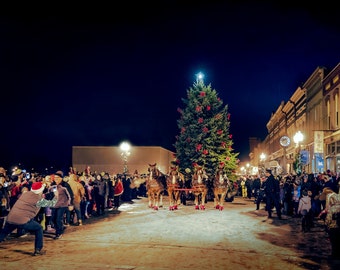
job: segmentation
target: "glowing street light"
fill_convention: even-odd
[[[122,159],[124,162],[124,174],[128,173],[128,165],[127,167],[128,156],[130,156],[130,152],[131,146],[128,142],[122,142],[120,145],[120,150],[122,151],[121,154]]]
[[[293,139],[297,146],[299,145],[299,143],[303,141],[304,137],[304,135],[300,132],[302,131],[298,131],[294,136]]]
[[[261,173],[264,173],[265,169],[265,163],[266,155],[263,153],[261,153],[260,157],[260,161]]]
[[[301,147],[300,142],[302,142],[304,138],[304,135],[300,132],[302,131],[298,131],[294,136],[293,139],[296,144],[297,149],[298,147],[297,151],[295,163],[295,168],[296,173],[301,173],[302,169],[301,158],[301,152],[300,154]]]
[[[266,157],[267,156],[263,153],[261,153],[260,158],[261,161],[264,161]]]

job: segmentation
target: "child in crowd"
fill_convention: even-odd
[[[298,210],[298,214],[302,216],[302,220],[301,224],[302,228],[301,228],[303,232],[311,231],[310,230],[310,229],[312,226],[312,222],[311,203],[311,198],[308,194],[308,191],[303,189],[301,198],[299,200]]]

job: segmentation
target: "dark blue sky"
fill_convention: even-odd
[[[182,98],[186,97],[186,91],[196,80],[195,75],[200,71],[205,73],[205,83],[213,86],[229,109],[235,151],[240,153],[241,161],[249,156],[249,137],[266,138],[266,126],[271,114],[283,100],[287,100],[319,65],[332,69],[339,61],[340,32],[335,12],[324,2],[306,7],[262,1],[251,3],[255,1],[217,1],[195,2],[191,5],[173,1],[161,1],[163,6],[127,3],[117,7],[72,7],[41,11],[32,9],[30,12],[4,9],[0,10],[0,83],[2,107],[2,129],[0,147],[0,166],[9,166],[19,162],[27,166],[71,166],[72,146],[91,145],[115,146],[127,138],[135,146],[158,145],[172,150],[177,133],[178,107],[183,107]]]

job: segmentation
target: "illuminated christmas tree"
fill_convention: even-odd
[[[176,160],[181,173],[186,174],[193,172],[193,168],[197,164],[204,167],[208,175],[213,175],[216,169],[220,163],[224,163],[224,167],[227,174],[231,179],[239,161],[237,157],[240,153],[234,153],[233,146],[232,136],[229,132],[230,122],[230,115],[228,112],[228,106],[223,106],[223,101],[219,98],[216,90],[212,89],[211,85],[205,85],[202,79],[198,79],[187,91],[187,98],[183,98],[184,108],[177,110],[181,115],[177,123],[180,131],[178,136],[176,136],[176,141],[174,145],[176,150]]]

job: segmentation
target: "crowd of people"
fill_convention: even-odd
[[[99,173],[86,171],[82,172],[77,172],[72,169],[66,174],[59,170],[51,174],[46,175],[42,175],[38,173],[27,174],[24,170],[16,169],[13,173],[9,175],[4,168],[0,167],[0,197],[1,201],[0,218],[0,242],[5,241],[12,232],[18,237],[26,236],[29,233],[35,232],[35,247],[33,255],[39,255],[43,254],[43,235],[44,231],[55,235],[54,240],[61,239],[67,226],[83,226],[83,221],[92,217],[104,215],[106,211],[118,210],[123,201],[131,201],[139,196],[146,196],[146,191],[142,186],[138,189],[132,185],[131,180],[132,176],[125,174],[117,174],[111,175],[107,172],[103,172]]]
[[[268,213],[268,218],[272,218],[273,209],[275,208],[278,219],[282,219],[282,215],[294,218],[301,218],[301,231],[305,232],[309,232],[314,225],[315,219],[320,219],[324,221],[325,229],[329,236],[332,248],[332,256],[336,258],[340,258],[340,242],[337,240],[340,239],[340,196],[339,192],[340,182],[340,176],[328,170],[323,173],[313,174],[287,175],[274,177],[270,169],[266,169],[265,174],[256,176],[242,176],[238,181],[240,189],[238,194],[244,198],[254,199],[255,209],[260,210],[261,204],[264,204],[264,208]]]
[[[9,176],[4,169],[0,167],[0,197],[1,201],[0,216],[0,242],[5,240],[15,229],[17,237],[25,236],[29,232],[35,232],[35,244],[34,255],[43,254],[43,231],[54,233],[54,240],[61,239],[67,226],[83,226],[83,221],[94,216],[101,216],[107,211],[117,210],[122,201],[129,202],[140,197],[147,197],[145,183],[135,186],[132,179],[138,176],[137,170],[133,175],[90,172],[86,170],[82,172],[73,171],[72,167],[66,175],[60,170],[48,175],[34,174],[27,175],[19,168]],[[340,233],[340,202],[339,193],[340,177],[329,171],[315,175],[303,173],[299,175],[274,176],[270,169],[266,169],[264,175],[240,177],[235,183],[239,190],[238,196],[253,200],[257,211],[263,205],[268,214],[268,218],[273,218],[273,211],[278,219],[282,219],[282,215],[301,219],[301,231],[308,232],[313,227],[315,218],[324,220],[325,228],[331,241],[333,257],[340,258],[340,249],[339,245]]]

